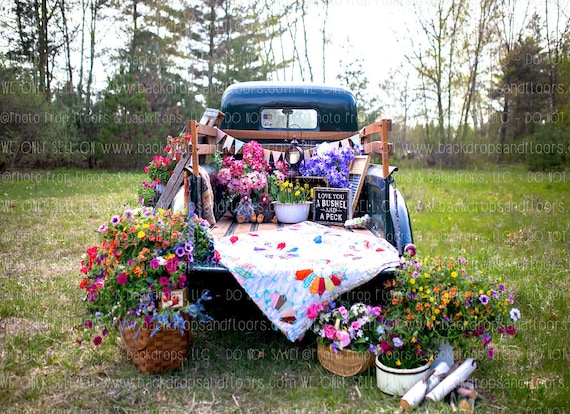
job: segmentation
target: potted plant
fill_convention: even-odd
[[[299,179],[286,180],[284,174],[279,170],[275,170],[271,177],[271,184],[270,191],[274,206],[275,211],[278,221],[285,223],[296,223],[307,220],[310,211],[311,201],[313,197],[313,191],[307,183],[301,184]]]
[[[351,305],[334,302],[326,302],[310,306],[307,317],[314,320],[312,329],[317,335],[317,352],[318,358],[324,368],[336,374],[344,376],[352,376],[363,372],[373,366],[378,334],[378,322],[381,315],[381,307],[356,303]]]
[[[338,146],[338,144],[320,143],[315,149],[311,158],[304,160],[301,164],[299,170],[303,176],[322,176],[328,179],[329,186],[337,188],[346,188],[350,187],[350,183],[348,179],[350,164],[354,160],[355,156],[354,150],[349,146]]]
[[[379,331],[376,354],[376,368],[377,386],[383,391],[392,395],[403,395],[416,383],[426,377],[429,373],[432,362],[439,346],[438,341],[431,332],[412,318],[406,317],[397,303],[392,302],[383,307],[378,329]]]
[[[233,206],[231,208],[236,218],[241,217],[243,221],[249,221],[252,214],[254,213],[255,205],[261,198],[263,191],[268,187],[268,179],[270,167],[264,157],[263,147],[257,141],[253,140],[245,144],[243,148],[243,155],[242,159],[237,159],[233,156],[226,156],[222,161],[219,152],[217,158],[218,170],[216,175],[217,183],[225,188],[224,198]],[[235,212],[238,208],[242,208],[239,212]],[[236,205],[241,202],[240,206]]]
[[[92,315],[83,325],[94,334],[93,343],[98,346],[113,325],[119,328],[129,356],[143,372],[154,372],[180,367],[186,356],[188,341],[192,335],[189,324],[190,318],[206,319],[202,301],[208,299],[207,295],[193,303],[188,303],[185,293],[187,265],[195,261],[217,261],[217,256],[212,244],[208,223],[195,216],[188,219],[184,214],[163,210],[154,211],[146,206],[115,215],[98,229],[100,243],[86,250],[80,271],[85,275],[79,286],[85,293]],[[162,344],[157,353],[149,352],[150,341],[154,339]],[[178,348],[172,348],[171,341],[178,343]],[[163,355],[168,361],[161,360],[157,355]],[[143,357],[150,354],[148,360]]]
[[[412,256],[407,253],[401,267],[395,272],[395,279],[389,283],[391,291],[391,302],[398,310],[402,317],[415,321],[417,325],[423,327],[442,343],[448,342],[455,348],[461,351],[463,356],[474,357],[473,353],[479,350],[483,350],[492,359],[494,352],[491,342],[494,335],[501,334],[515,335],[516,331],[514,325],[520,317],[520,312],[514,305],[514,298],[505,285],[501,277],[496,278],[488,274],[463,256],[431,257]]]

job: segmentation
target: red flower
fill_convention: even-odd
[[[282,242],[277,245],[277,249],[281,250],[285,248],[286,244],[287,243]]]
[[[81,289],[85,288],[85,287],[89,281],[88,279],[84,279],[80,282],[79,287]]]
[[[102,340],[101,336],[96,336],[93,340],[94,345],[98,346],[99,345],[101,344]]]
[[[235,244],[238,240],[239,239],[238,236],[234,236],[236,235],[232,236],[230,239],[230,242],[233,244]]]

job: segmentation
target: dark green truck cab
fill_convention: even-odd
[[[348,142],[366,156],[378,153],[382,155],[383,164],[366,163],[357,195],[353,200],[353,217],[370,216],[366,229],[376,236],[385,239],[396,248],[401,255],[406,245],[413,244],[412,228],[405,200],[395,186],[395,173],[398,168],[388,165],[388,134],[391,129],[391,121],[384,119],[362,128],[358,128],[358,113],[354,95],[343,87],[309,84],[288,84],[269,82],[245,82],[232,85],[223,93],[219,114],[223,116],[216,139],[201,136],[201,129],[194,130],[199,140],[197,146],[215,143],[218,151],[223,142],[219,140],[220,132],[244,143],[254,139],[270,150],[287,148],[294,138],[305,150],[323,142]],[[241,291],[225,267],[219,265],[194,263],[190,270],[190,299],[199,297],[204,289],[212,291],[214,308],[223,308],[229,302],[246,299],[246,294]],[[217,188],[215,205],[219,207],[217,212],[218,224],[214,229],[217,238],[225,236],[236,230],[236,224],[221,224],[227,206],[222,201],[223,196]],[[196,151],[201,154],[200,161],[209,171],[212,184],[216,189],[215,175],[216,171],[212,165],[204,164],[208,150]],[[377,276],[379,281],[393,274],[393,269],[388,269]],[[241,303],[238,308],[246,315],[250,315],[251,309]],[[372,288],[377,296],[381,287],[376,283]],[[244,222],[254,230],[261,229],[254,224]],[[377,299],[368,292],[365,297],[373,300]],[[231,313],[236,315],[236,307]]]

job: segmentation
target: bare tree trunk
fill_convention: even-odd
[[[309,79],[312,83],[313,79],[313,75],[312,66],[310,61],[308,49],[308,45],[307,28],[305,19],[307,12],[305,7],[306,5],[304,0],[301,0],[301,10],[302,12],[301,17],[303,32],[304,47],[304,51],[305,59],[309,73]]]
[[[77,88],[77,92],[81,99],[83,98],[83,81],[84,69],[85,47],[85,29],[86,13],[88,5],[87,0],[81,0],[81,12],[82,10],[81,18],[81,22],[80,37],[81,35],[80,44],[80,64],[78,77],[79,77]]]
[[[71,92],[73,89],[73,69],[71,63],[71,40],[70,40],[68,24],[66,15],[65,4],[66,6],[65,0],[59,0],[60,9],[62,21],[62,32],[64,39],[64,43],[65,55],[67,71],[67,87],[66,85],[67,92]]]
[[[326,48],[327,42],[326,29],[328,21],[329,7],[329,0],[323,0],[325,11],[322,28],[322,67],[323,79],[323,83],[326,83]]]

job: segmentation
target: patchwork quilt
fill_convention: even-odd
[[[329,301],[369,281],[383,270],[398,266],[399,260],[397,250],[385,240],[340,229],[336,230],[310,221],[306,221],[288,227],[229,236],[216,241],[214,246],[220,255],[220,261],[233,275],[246,292],[274,325],[292,341],[302,338],[313,322],[307,315],[307,310],[311,305]]]

